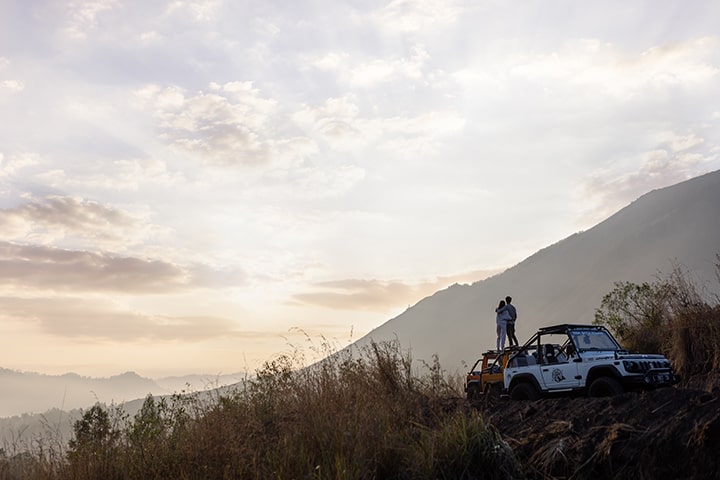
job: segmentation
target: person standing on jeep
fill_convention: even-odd
[[[519,344],[518,340],[515,334],[515,322],[517,318],[517,311],[514,305],[511,305],[512,299],[509,295],[505,299],[506,303],[505,310],[510,314],[510,318],[507,322],[507,330],[506,332],[510,346],[518,346]]]
[[[505,301],[501,300],[500,301],[498,306],[495,310],[496,314],[496,331],[497,335],[496,346],[496,350],[500,352],[505,349],[506,333],[507,322],[511,318],[509,312],[507,311]]]

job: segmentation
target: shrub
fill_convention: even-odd
[[[629,282],[617,282],[613,290],[604,296],[601,306],[595,313],[595,323],[607,325],[618,337],[625,348],[635,351],[663,353],[668,357],[686,385],[692,384],[709,388],[717,384],[720,370],[720,303],[716,295],[703,297],[686,272],[676,266],[670,275],[650,283],[636,284]],[[720,281],[720,262],[716,265]]]

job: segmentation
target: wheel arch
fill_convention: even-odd
[[[534,375],[527,373],[523,374],[514,375],[508,387],[508,391],[511,391],[513,387],[521,383],[528,383],[534,387],[541,396],[544,392],[539,383]]]
[[[602,365],[594,367],[589,370],[587,375],[585,384],[586,388],[596,379],[600,377],[606,376],[620,381],[622,380],[622,376],[616,368],[612,365]]]

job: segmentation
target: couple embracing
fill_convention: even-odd
[[[520,344],[519,343],[515,334],[515,322],[517,318],[517,311],[514,305],[511,304],[512,299],[509,295],[505,299],[500,301],[498,307],[495,309],[496,313],[496,328],[497,334],[496,349],[501,352],[505,347],[506,334],[511,346]]]

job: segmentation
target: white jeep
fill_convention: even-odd
[[[541,328],[532,338],[509,357],[503,380],[503,393],[515,400],[534,400],[542,396],[557,394],[586,394],[590,396],[609,396],[622,393],[627,390],[639,390],[671,385],[678,381],[668,360],[661,354],[634,354],[622,349],[618,343],[605,327],[597,325],[578,325],[565,324]]]

